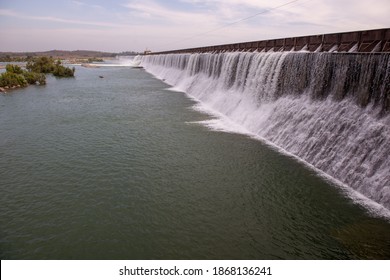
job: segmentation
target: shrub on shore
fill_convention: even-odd
[[[44,74],[40,73],[32,72],[24,70],[18,65],[8,64],[6,67],[6,71],[0,75],[0,87],[5,88],[25,87],[29,84],[37,84],[42,85],[46,84],[46,78]]]
[[[5,72],[0,75],[0,87],[7,88],[20,87],[24,87],[28,85],[27,81],[24,77],[23,75],[9,72]]]
[[[12,64],[6,64],[6,72],[0,75],[0,87],[6,89],[8,88],[25,87],[29,84],[37,84],[42,85],[46,84],[46,79],[45,74],[50,73],[57,77],[74,77],[75,70],[74,66],[72,69],[68,67],[63,66],[60,60],[55,61],[52,57],[38,57],[36,58],[30,59],[26,65],[27,70],[23,70],[20,66]]]
[[[50,73],[57,77],[74,77],[75,68],[69,69],[71,68],[63,66],[60,60],[55,61],[53,58],[49,57],[39,57],[31,60],[27,63],[26,68],[28,70],[32,72],[43,73],[48,74],[46,73]]]
[[[46,78],[44,74],[40,73],[24,71],[23,74],[24,77],[29,84],[34,84],[45,85],[46,83]]]

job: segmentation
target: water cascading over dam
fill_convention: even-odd
[[[297,52],[227,52],[225,53],[179,54],[169,54],[144,56],[142,63],[146,70],[178,89],[197,99],[203,105],[242,127],[247,131],[277,146],[301,159],[335,179],[390,210],[390,53],[319,53]]]

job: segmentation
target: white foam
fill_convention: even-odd
[[[197,122],[213,130],[244,134],[261,141],[280,152],[296,159],[315,171],[327,180],[338,186],[355,202],[363,206],[375,215],[390,219],[390,210],[371,199],[389,204],[390,194],[385,182],[389,181],[390,165],[389,158],[383,158],[390,146],[390,138],[389,117],[379,120],[374,117],[374,108],[368,107],[364,110],[355,105],[353,101],[346,99],[340,102],[335,102],[330,98],[320,101],[312,100],[310,89],[305,94],[280,96],[279,87],[282,78],[295,84],[296,74],[291,70],[288,77],[279,77],[286,55],[306,55],[302,53],[277,53],[273,52],[253,53],[239,53],[152,56],[144,59],[142,63],[147,71],[171,86],[170,90],[184,92],[198,103],[193,109],[206,113],[213,117],[209,120]],[[379,141],[377,137],[383,137],[384,141]]]
[[[140,67],[141,63],[141,59],[142,57],[138,55],[139,56],[129,56],[131,57],[125,56],[120,56],[115,59],[109,61],[112,63],[91,63],[88,65],[99,67],[129,67],[136,68]]]

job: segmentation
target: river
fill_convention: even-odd
[[[32,86],[0,96],[0,259],[374,259],[390,258],[390,223],[385,218],[375,215],[349,197],[331,181],[295,158],[282,153],[268,144],[243,134],[221,131],[204,124],[215,117],[195,109],[200,104],[181,92],[169,90],[169,86],[141,68],[119,67],[87,68],[77,67],[75,79],[59,79],[48,76],[46,86]]]

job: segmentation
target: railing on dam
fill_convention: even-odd
[[[223,52],[228,51],[267,51],[271,50],[278,51],[289,51],[293,50],[297,51],[302,50],[322,52],[336,51],[339,52],[390,52],[390,28],[385,28],[380,29],[329,34],[315,35],[278,39],[255,41],[230,44],[219,45],[191,48],[157,52],[150,53],[152,54],[185,53]]]

